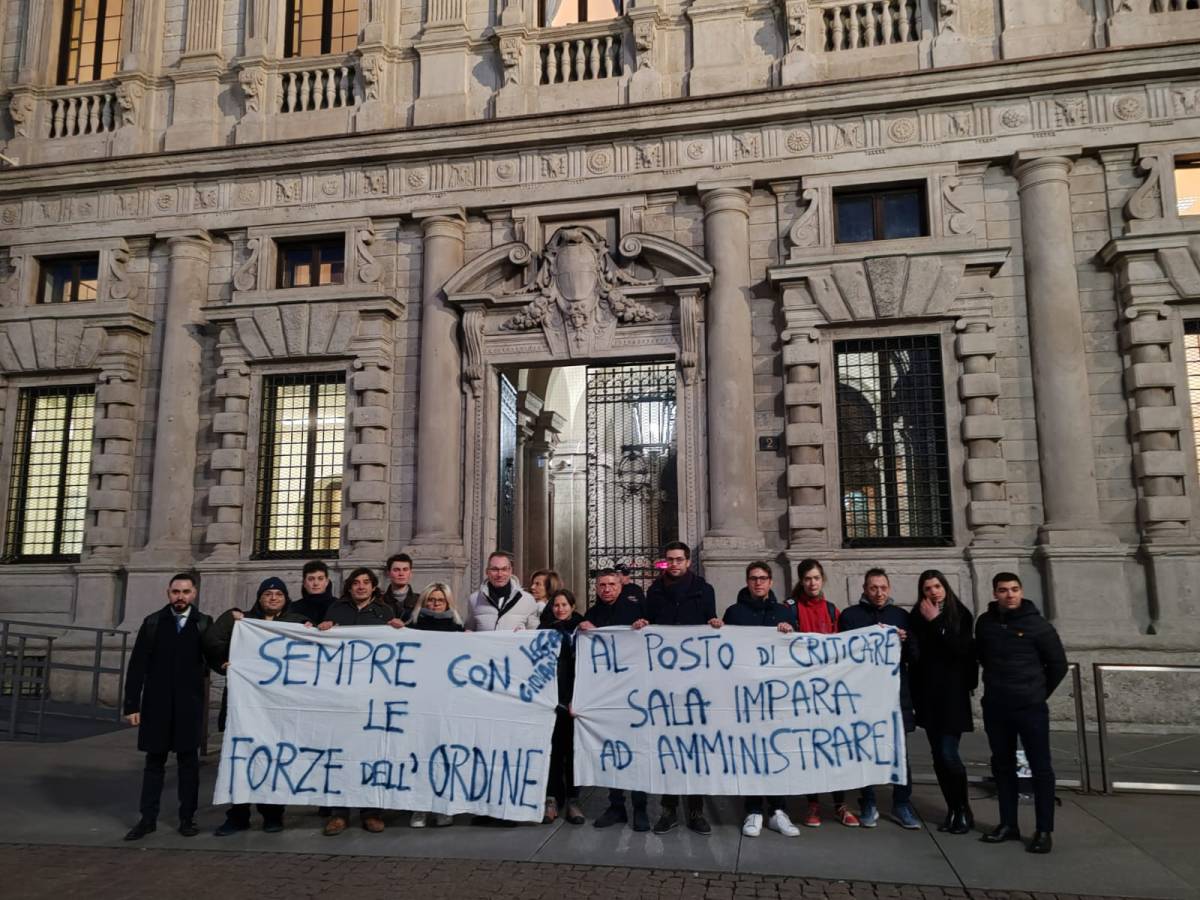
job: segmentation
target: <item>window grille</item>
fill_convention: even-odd
[[[286,12],[285,58],[308,57],[349,52],[357,47],[359,27],[359,0],[288,0]]]
[[[631,577],[645,586],[659,574],[654,565],[663,544],[679,538],[676,441],[676,374],[673,362],[651,364],[588,368],[586,393],[587,467],[587,519],[589,584],[597,570],[623,564],[629,567]]]
[[[24,388],[20,393],[14,438],[12,484],[10,490],[6,558],[11,561],[72,561],[78,559],[82,549],[92,449],[94,413],[94,388],[90,386]]]
[[[916,237],[928,234],[924,184],[908,184],[888,187],[834,191],[834,207],[835,239],[837,243],[848,243]]]
[[[345,238],[341,236],[316,238],[300,241],[282,241],[278,243],[278,269],[277,286],[282,289],[320,286],[344,283]]]
[[[939,338],[935,335],[842,341],[835,343],[837,423],[843,538],[846,546],[950,545],[953,541],[945,405]]]
[[[37,303],[60,303],[90,301],[97,300],[99,261],[98,253],[84,256],[64,257],[40,260],[40,276]]]
[[[255,535],[256,558],[284,558],[337,555],[340,539],[346,415],[346,393],[344,373],[268,376],[264,381],[257,525]]]
[[[559,27],[576,24],[617,19],[623,14],[623,0],[561,0],[557,3],[551,0],[542,4],[540,19],[543,27]]]
[[[124,0],[68,0],[62,22],[58,82],[64,85],[84,83],[112,78],[119,71],[123,5]]]

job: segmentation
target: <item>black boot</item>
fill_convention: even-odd
[[[955,794],[951,777],[942,764],[935,760],[933,765],[937,782],[947,805],[947,811],[942,824],[938,826],[938,832],[948,832],[952,826],[958,807],[958,799]]]
[[[955,799],[955,816],[948,829],[949,833],[959,835],[969,833],[974,827],[974,818],[969,806],[967,777],[965,770],[957,773],[950,773],[948,776]]]
[[[961,811],[956,806],[950,806],[947,811],[944,819],[937,829],[940,832],[951,832]]]

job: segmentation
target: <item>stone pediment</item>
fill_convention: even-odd
[[[649,297],[686,293],[695,295],[712,281],[712,267],[681,245],[653,235],[638,233],[627,234],[614,250],[598,232],[588,226],[565,226],[556,230],[539,254],[520,241],[492,248],[465,266],[443,288],[449,302],[465,309],[484,307],[492,320],[491,336],[501,338],[540,331],[552,355],[562,358],[585,358],[611,347],[618,327],[668,322],[665,316],[643,301]]]
[[[1008,256],[1008,248],[993,250],[877,256],[854,259],[828,259],[772,268],[770,279],[784,286],[785,306],[798,307],[811,304],[825,323],[836,324],[868,321],[932,317],[957,317],[965,312],[960,301],[964,295],[978,295],[978,286],[964,284],[978,276],[990,277],[995,274]],[[801,288],[799,297],[795,287]]]

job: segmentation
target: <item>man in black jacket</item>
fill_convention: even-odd
[[[899,677],[899,699],[905,731],[910,734],[915,730],[915,718],[910,693],[908,667],[916,661],[918,648],[915,639],[909,635],[910,621],[908,612],[894,604],[890,595],[890,579],[883,568],[871,568],[864,576],[863,594],[858,604],[848,608],[838,616],[838,632],[844,632],[866,627],[884,625],[896,627],[901,641],[901,657]],[[909,766],[904,783],[892,785],[892,818],[905,829],[920,830],[921,822],[911,803],[911,767]],[[860,792],[861,813],[859,819],[861,826],[871,828],[877,825],[879,817],[874,786],[866,785]]]
[[[642,588],[635,582],[631,579],[629,566],[623,564],[619,564],[613,568],[618,575],[620,580],[622,597],[629,597],[640,602],[644,602],[645,598],[645,594]]]
[[[1063,646],[1055,629],[1042,617],[1033,603],[1024,598],[1020,577],[1006,571],[993,576],[993,601],[976,622],[976,647],[983,674],[984,693],[982,707],[999,805],[1000,825],[981,839],[989,844],[1019,839],[1016,752],[1018,736],[1033,774],[1036,819],[1035,834],[1027,850],[1034,853],[1051,852],[1056,787],[1049,742],[1049,715],[1046,701],[1067,674],[1068,666]]]
[[[328,564],[321,560],[310,560],[303,565],[301,599],[291,605],[290,611],[303,617],[315,625],[324,621],[335,598],[329,576]]]
[[[706,624],[719,629],[724,623],[716,614],[715,594],[712,587],[701,577],[690,571],[690,548],[680,540],[665,544],[662,552],[667,566],[662,575],[653,582],[648,590],[644,617],[632,623],[635,630],[651,625],[699,625]],[[711,827],[703,814],[703,796],[688,795],[687,800],[687,825],[691,830],[704,835],[711,834]],[[678,825],[678,796],[665,794],[661,799],[662,812],[653,829],[656,834],[666,833]]]
[[[630,626],[644,616],[642,603],[623,591],[619,573],[613,569],[602,569],[596,575],[596,599],[587,612],[578,630],[584,631],[613,626]],[[609,790],[609,807],[592,823],[597,829],[628,822],[624,801],[624,790],[614,788]],[[633,831],[645,832],[650,830],[647,806],[647,794],[642,791],[632,791]]]
[[[139,629],[128,665],[123,710],[127,723],[139,727],[138,749],[146,752],[140,802],[140,821],[124,836],[127,841],[138,840],[155,831],[168,754],[174,751],[178,765],[179,834],[190,838],[198,833],[194,818],[199,802],[199,748],[202,728],[203,696],[206,687],[204,658],[201,647],[202,636],[212,624],[212,618],[193,608],[198,592],[197,577],[189,572],[172,576],[167,589],[168,605],[146,617]]]

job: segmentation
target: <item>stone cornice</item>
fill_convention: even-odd
[[[1189,140],[1200,133],[1200,54],[1196,44],[981,65],[860,81],[851,97],[839,83],[613,108],[300,141],[286,145],[270,144],[25,167],[0,173],[0,229],[153,219],[159,229],[202,216],[207,228],[218,230],[251,220],[275,221],[291,207],[319,204],[324,212],[347,200],[370,210],[373,201],[394,216],[416,208],[465,203],[492,206],[523,202],[530,187],[551,186],[562,197],[628,192],[647,177],[661,190],[693,190],[698,181],[735,178],[763,181],[857,168],[923,164],[940,159],[951,144],[959,160],[1002,160],[1023,149],[1079,144],[1086,149],[1143,143],[1150,125],[1162,140]],[[33,200],[32,195],[75,190],[76,196]]]

